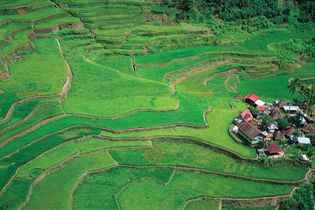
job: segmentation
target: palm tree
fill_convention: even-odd
[[[289,81],[288,87],[290,91],[292,94],[299,91],[301,86],[301,80],[297,78],[291,78]]]
[[[310,109],[311,110],[315,100],[314,101],[315,86],[314,84],[310,85],[304,84],[300,79],[296,78],[290,78],[288,86],[289,90],[292,94],[296,92],[301,94],[303,98],[307,103],[306,104],[306,110],[304,110],[308,113],[310,113]]]
[[[307,96],[307,110],[306,110],[309,114],[314,104],[314,100],[315,86],[314,84],[312,84],[307,87],[307,91],[305,93]]]

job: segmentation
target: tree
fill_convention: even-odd
[[[300,90],[301,80],[297,78],[293,78],[289,80],[289,84],[288,85],[289,91],[293,94],[297,92],[298,92],[299,88]]]
[[[279,210],[297,210],[301,209],[306,210],[313,210],[314,206],[314,199],[312,195],[312,186],[307,184],[304,185],[296,190],[294,192],[291,198],[280,203]]]
[[[273,165],[273,159],[271,158],[265,157],[267,156],[264,156],[260,157],[261,164],[262,162],[264,166],[264,167],[268,167]]]
[[[308,85],[308,84],[302,82],[300,79],[296,78],[293,78],[289,80],[289,82],[288,86],[289,90],[292,94],[297,93],[301,94],[301,95],[306,102],[306,107],[305,111],[310,114],[312,114],[312,111],[314,107],[315,97],[315,85],[313,84]]]
[[[289,122],[293,124],[298,128],[302,127],[301,126],[301,122],[300,117],[302,116],[298,115],[296,115],[288,118]]]
[[[256,118],[259,114],[260,112],[257,108],[253,107],[249,107],[249,109],[252,115]]]
[[[263,128],[266,128],[273,122],[273,118],[269,115],[264,114],[262,117],[262,124]]]
[[[280,119],[276,120],[276,121],[278,125],[279,129],[283,131],[283,129],[284,131],[287,127],[288,129],[289,123],[287,119]]]

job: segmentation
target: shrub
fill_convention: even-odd
[[[162,5],[163,5],[169,8],[176,8],[176,14],[177,20],[207,21],[212,15],[226,21],[232,21],[245,20],[249,19],[249,24],[253,24],[259,27],[264,27],[268,26],[268,22],[272,22],[276,24],[280,24],[289,22],[293,24],[306,23],[315,21],[315,3],[311,0],[298,0],[294,3],[284,2],[284,5],[279,4],[278,1],[270,0],[224,0],[226,1],[218,0],[162,0]]]
[[[313,210],[314,206],[314,200],[312,194],[313,193],[312,190],[313,186],[309,185],[304,185],[296,190],[293,194],[292,198],[291,198],[280,203],[280,207],[278,208],[281,210],[295,210],[299,209],[308,210]]]
[[[253,116],[254,117],[256,118],[260,113],[260,112],[257,108],[253,107],[249,107],[249,109],[251,113]]]
[[[273,121],[273,118],[269,115],[264,114],[262,117],[262,126],[265,128],[269,126]]]
[[[285,130],[287,127],[288,129],[289,123],[287,119],[280,119],[276,120],[276,121],[280,130]]]

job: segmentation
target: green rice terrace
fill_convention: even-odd
[[[250,106],[241,99],[250,94],[255,94],[271,105],[277,100],[285,100],[295,104],[307,103],[308,124],[295,127],[297,131],[307,130],[307,137],[315,146],[315,95],[315,13],[314,1],[270,0],[241,1],[123,0],[0,0],[0,210],[84,210],[153,210],[277,209],[313,209],[315,190],[314,172],[315,148],[311,145],[306,147],[278,140],[260,141],[258,145],[251,146],[231,132],[230,128],[235,118]],[[278,145],[285,151],[281,159],[257,155],[257,149],[271,145]],[[292,87],[292,78],[296,78],[305,85]],[[307,161],[300,159],[301,154],[307,154]],[[299,194],[310,196],[304,201]]]

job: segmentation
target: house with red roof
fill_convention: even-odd
[[[240,116],[243,120],[244,121],[249,122],[253,120],[254,119],[249,109],[247,109],[247,110],[241,113]]]
[[[266,109],[266,105],[265,105],[266,103],[261,100],[260,99],[257,95],[253,94],[249,94],[245,97],[245,101],[250,104],[254,106],[258,109],[262,111],[264,111]]]
[[[251,104],[254,105],[256,101],[260,99],[257,95],[253,94],[248,94],[245,98],[245,100],[246,102]]]
[[[266,155],[274,158],[278,158],[284,156],[284,152],[282,148],[278,145],[276,144],[272,144],[268,146],[265,151]]]
[[[255,104],[257,109],[261,110],[259,111],[264,111],[266,108],[266,103],[263,101],[259,99],[255,102]]]

